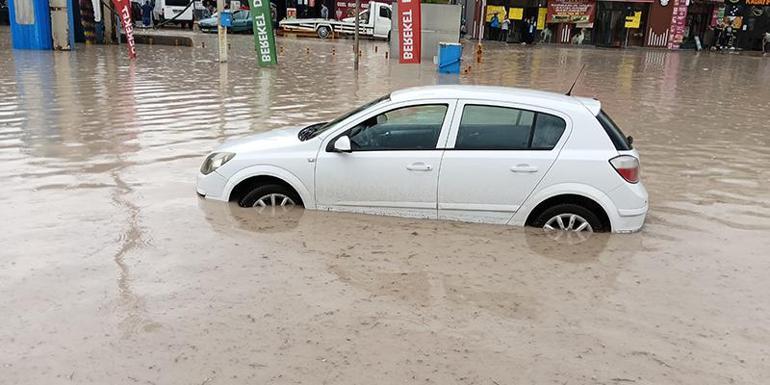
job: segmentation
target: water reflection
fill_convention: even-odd
[[[215,202],[198,199],[198,205],[210,226],[225,237],[233,237],[240,233],[256,242],[280,245],[282,255],[301,255],[325,261],[329,271],[344,283],[378,296],[385,296],[419,307],[440,307],[451,312],[470,307],[502,316],[516,318],[536,318],[540,304],[547,299],[539,293],[558,283],[559,277],[566,274],[571,282],[580,282],[581,289],[592,292],[591,298],[600,298],[612,291],[616,280],[626,264],[642,249],[642,238],[638,235],[622,237],[598,233],[578,243],[566,239],[554,240],[553,236],[537,229],[523,229],[491,225],[417,220],[304,210],[299,208],[271,212],[239,207],[235,204]]]

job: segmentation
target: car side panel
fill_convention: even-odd
[[[299,170],[295,167],[293,171],[287,168],[283,168],[271,165],[264,164],[262,165],[256,165],[244,168],[234,174],[228,179],[218,200],[227,200],[234,188],[241,182],[251,177],[258,176],[270,176],[278,178],[286,182],[294,188],[300,196],[306,208],[315,208],[315,204],[314,195],[308,186],[312,186],[312,179],[308,185],[301,179],[306,178],[312,178],[312,172],[308,175],[301,176],[294,173]]]
[[[593,200],[602,206],[609,218],[614,232],[618,230],[619,218],[618,205],[609,197],[611,192],[627,184],[617,173],[608,161],[619,154],[595,118],[587,109],[574,111],[572,116],[574,124],[573,131],[553,166],[530,196],[508,223],[514,225],[524,225],[531,211],[544,200],[558,195],[571,194],[580,195]]]

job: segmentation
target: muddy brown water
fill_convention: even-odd
[[[766,384],[770,375],[770,215],[768,130],[770,126],[770,58],[683,52],[488,45],[483,62],[459,77],[437,76],[432,65],[399,66],[384,59],[385,44],[365,42],[360,76],[351,71],[351,42],[279,39],[281,67],[257,70],[249,36],[234,36],[230,64],[219,66],[212,43],[206,48],[139,46],[139,60],[130,64],[122,47],[80,47],[73,53],[11,51],[7,29],[0,29],[0,164],[0,383],[7,384],[391,384],[398,383],[453,384]],[[599,235],[580,245],[559,244],[537,232],[511,227],[298,211],[274,218],[228,205],[201,201],[194,192],[194,176],[204,154],[226,138],[329,118],[364,101],[405,86],[424,84],[496,84],[564,91],[583,63],[588,69],[576,93],[596,97],[634,139],[642,157],[644,182],[650,192],[651,212],[644,230],[634,235]]]

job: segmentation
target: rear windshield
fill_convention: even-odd
[[[602,126],[615,146],[616,150],[621,151],[625,151],[633,149],[631,144],[621,130],[615,123],[604,111],[600,111],[597,117],[598,121]]]

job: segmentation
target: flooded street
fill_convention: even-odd
[[[360,75],[353,73],[351,42],[278,38],[280,67],[257,69],[252,36],[231,36],[231,62],[220,67],[213,37],[201,48],[138,45],[138,60],[130,64],[122,46],[80,46],[73,52],[11,51],[6,27],[0,27],[0,196],[0,383],[5,384],[626,384],[766,384],[770,375],[770,176],[770,59],[754,56],[647,50],[610,50],[488,44],[481,64],[474,63],[470,44],[464,48],[470,71],[459,76],[437,76],[434,65],[405,66],[386,59],[387,43],[364,42]],[[584,63],[587,69],[574,94],[597,97],[641,153],[642,178],[650,194],[650,214],[640,234],[600,234],[577,246],[557,244],[540,232],[512,227],[302,211],[274,218],[235,206],[200,200],[194,190],[195,176],[205,154],[225,139],[274,128],[323,121],[387,92],[408,86],[453,83],[515,86],[565,92]]]

